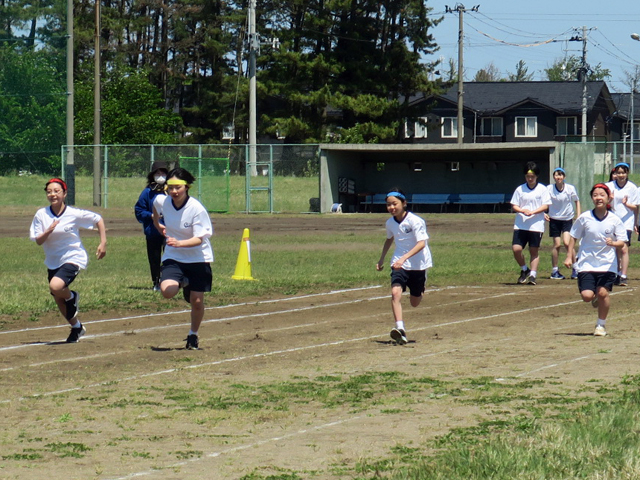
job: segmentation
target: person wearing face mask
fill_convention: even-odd
[[[137,219],[143,226],[143,230],[146,238],[147,252],[153,286],[153,290],[159,292],[161,288],[159,284],[161,268],[161,258],[165,244],[165,238],[156,228],[152,219],[154,198],[158,195],[164,195],[166,182],[168,173],[168,167],[166,162],[154,162],[152,166],[151,170],[147,176],[147,186],[141,193],[135,207],[135,215]]]

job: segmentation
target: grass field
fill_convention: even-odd
[[[595,319],[591,307],[580,302],[574,282],[543,279],[537,287],[513,286],[518,271],[509,249],[513,216],[498,214],[426,215],[435,267],[429,273],[429,290],[421,307],[407,312],[415,342],[401,348],[386,343],[389,321],[388,272],[374,272],[384,238],[384,214],[342,215],[214,215],[214,289],[207,297],[204,351],[187,353],[174,327],[182,332],[187,316],[183,300],[162,300],[150,290],[142,235],[129,205],[100,210],[110,230],[107,258],[93,260],[77,281],[90,336],[70,349],[49,339],[63,336],[63,323],[48,295],[41,248],[26,239],[29,222],[45,195],[18,179],[7,188],[23,187],[24,198],[4,203],[0,319],[0,479],[122,478],[282,480],[313,479],[599,479],[640,478],[640,442],[636,431],[640,412],[638,353],[637,243],[631,248],[630,288],[614,291],[610,336],[597,341],[589,335]],[[231,281],[244,227],[251,229],[253,281]],[[88,253],[95,252],[96,235],[84,234]],[[549,269],[549,252],[542,252],[541,271]]]

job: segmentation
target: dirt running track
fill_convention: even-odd
[[[429,288],[422,305],[407,314],[410,343],[402,348],[389,342],[390,313],[387,285],[206,309],[200,351],[186,351],[180,338],[189,322],[188,310],[149,315],[95,317],[87,323],[88,333],[76,346],[63,343],[68,331],[55,317],[35,328],[0,330],[0,479],[238,479],[261,467],[273,467],[276,472],[296,471],[302,478],[325,479],[343,478],[338,467],[352,465],[364,458],[384,458],[395,445],[419,446],[457,426],[468,426],[492,415],[492,411],[435,391],[426,382],[421,391],[373,392],[373,400],[337,402],[329,406],[304,388],[314,388],[322,378],[353,378],[368,374],[396,372],[408,379],[430,378],[454,384],[465,379],[482,377],[508,384],[532,380],[528,396],[577,391],[588,381],[617,384],[623,375],[640,372],[638,349],[640,330],[637,324],[638,296],[633,288],[615,290],[608,338],[593,338],[594,310],[579,300],[574,281],[543,281],[537,287],[508,285]],[[265,389],[290,382],[297,386],[285,408],[273,408]],[[264,403],[260,405],[232,405],[234,397]]]

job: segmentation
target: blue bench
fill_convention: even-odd
[[[459,213],[461,210],[463,205],[493,205],[495,214],[497,206],[501,204],[507,203],[507,196],[510,200],[510,195],[506,195],[503,193],[492,194],[494,193],[482,193],[478,194],[460,194],[452,195],[451,202],[459,205]]]
[[[363,202],[359,205],[364,205],[364,212],[371,211],[371,207],[374,205],[386,205],[386,194],[375,194],[373,195],[366,195]]]
[[[409,202],[413,208],[417,205],[440,205],[441,214],[445,205],[451,203],[450,200],[451,194],[414,194],[410,196]]]

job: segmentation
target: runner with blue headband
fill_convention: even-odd
[[[406,196],[400,189],[394,189],[386,195],[387,210],[391,215],[386,224],[386,240],[383,246],[381,255],[376,267],[377,271],[383,270],[386,255],[392,244],[396,243],[391,262],[391,302],[395,325],[389,335],[399,346],[408,343],[403,316],[401,301],[402,294],[409,287],[411,307],[416,307],[421,303],[427,279],[427,269],[432,267],[432,259],[428,244],[428,237],[425,220],[407,210]]]

